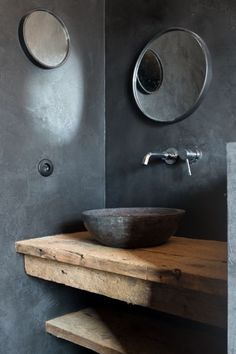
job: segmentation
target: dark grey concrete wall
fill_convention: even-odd
[[[235,334],[236,328],[236,286],[235,288],[236,280],[236,210],[235,206],[236,200],[236,143],[230,143],[227,147],[228,174],[228,354],[236,354],[236,338]]]
[[[107,206],[163,206],[185,208],[187,212],[184,224],[179,231],[180,235],[203,238],[225,240],[227,227],[226,212],[226,158],[225,143],[236,139],[236,101],[235,97],[236,75],[235,65],[236,61],[236,52],[234,44],[236,40],[236,2],[232,0],[219,1],[215,0],[157,0],[112,0],[106,2],[106,78],[107,182]],[[160,125],[145,118],[139,111],[134,102],[131,85],[132,73],[137,58],[144,45],[158,32],[172,26],[180,26],[194,31],[200,35],[208,45],[213,61],[213,80],[207,96],[197,111],[184,121],[171,125]],[[203,151],[203,159],[193,166],[193,176],[189,178],[185,165],[167,166],[163,163],[143,167],[140,162],[145,153],[172,147],[183,147],[196,145]]]
[[[86,299],[82,292],[77,291],[27,277],[24,272],[22,256],[15,254],[14,244],[16,240],[37,236],[81,229],[81,211],[85,209],[103,207],[105,191],[104,166],[104,7],[104,0],[0,0],[0,165],[1,169],[0,178],[0,243],[1,247],[0,270],[0,354],[68,354],[84,352],[75,346],[55,339],[44,332],[44,324],[46,320],[86,305]],[[61,67],[54,70],[43,70],[33,65],[24,54],[18,42],[18,23],[28,11],[38,7],[43,7],[53,11],[60,16],[67,26],[71,40],[71,50],[69,60]],[[54,164],[54,174],[48,178],[41,177],[37,170],[37,163],[43,158],[50,158]]]

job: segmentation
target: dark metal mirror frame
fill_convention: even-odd
[[[212,65],[210,53],[206,44],[202,38],[194,32],[190,30],[180,27],[172,27],[167,29],[160,32],[149,41],[140,54],[137,61],[134,69],[132,82],[133,92],[136,103],[141,111],[145,116],[158,123],[168,124],[172,124],[180,121],[186,118],[194,112],[198,107],[202,101],[205,96],[210,84],[212,77]],[[166,122],[162,121],[159,121],[152,116],[148,114],[143,110],[138,97],[137,92],[138,70],[143,57],[146,51],[150,49],[150,44],[164,34],[172,31],[183,31],[188,33],[192,35],[196,39],[203,51],[205,58],[206,66],[206,70],[204,83],[201,91],[194,105],[187,111],[182,115],[175,118],[174,120]]]
[[[22,48],[26,55],[30,60],[34,64],[44,69],[52,69],[57,68],[63,65],[67,60],[69,55],[70,49],[70,38],[69,33],[65,24],[59,16],[54,13],[54,12],[44,8],[35,8],[24,15],[20,22],[18,31],[19,39]],[[52,66],[47,65],[34,56],[34,55],[27,46],[24,39],[24,27],[26,22],[25,22],[30,15],[37,11],[43,11],[55,17],[59,22],[62,26],[65,32],[67,43],[67,52],[66,52],[64,60],[60,63],[58,65]]]

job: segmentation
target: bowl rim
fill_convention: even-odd
[[[94,209],[86,210],[82,212],[82,216],[95,217],[103,218],[110,217],[116,218],[123,217],[121,218],[130,217],[140,217],[138,218],[146,217],[173,216],[180,215],[184,215],[187,211],[183,209],[163,207],[119,207],[117,208],[106,208]],[[163,212],[158,215],[158,210],[160,213],[161,209]],[[105,213],[103,215],[103,212],[107,212]],[[119,213],[120,210],[120,215]],[[140,210],[140,215],[139,213]]]

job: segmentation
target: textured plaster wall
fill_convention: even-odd
[[[22,256],[15,254],[14,243],[18,240],[37,236],[81,229],[81,211],[85,209],[103,207],[105,198],[104,159],[104,32],[104,0],[19,0],[0,0],[0,168],[0,222],[1,226],[0,237],[1,252],[0,261],[0,354],[67,354],[85,352],[74,345],[58,340],[45,333],[44,324],[46,320],[87,305],[87,296],[81,292],[25,276]],[[63,66],[54,70],[43,70],[32,64],[21,49],[18,39],[18,25],[22,17],[29,11],[38,7],[48,9],[54,12],[64,21],[70,34],[71,44],[70,56]],[[37,170],[37,164],[43,158],[50,158],[54,165],[54,174],[47,178],[41,177]]]
[[[107,206],[162,206],[183,208],[187,210],[185,221],[179,231],[179,235],[220,240],[225,240],[227,235],[226,200],[226,142],[236,140],[236,102],[235,98],[236,74],[235,68],[236,52],[234,45],[236,38],[236,2],[232,0],[219,1],[215,0],[134,0],[113,0],[106,3],[106,122],[107,140],[106,144]],[[132,93],[132,73],[138,56],[145,44],[158,32],[172,26],[184,27],[198,33],[207,44],[212,57],[213,71],[213,80],[206,97],[199,108],[187,120],[171,125],[162,125],[151,121],[141,114],[134,101]],[[197,146],[203,151],[203,159],[192,167],[193,176],[189,178],[185,164],[168,166],[163,163],[156,163],[144,168],[141,164],[142,157],[149,151],[161,151],[169,147],[190,147]]]

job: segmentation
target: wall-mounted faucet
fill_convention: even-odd
[[[159,152],[155,153],[150,152],[144,156],[143,161],[143,165],[147,166],[152,158],[164,160],[163,161],[170,165],[175,163],[177,161],[178,157],[178,151],[174,148],[170,148],[165,151],[158,153]]]
[[[191,168],[191,164],[197,162],[202,156],[202,152],[196,148],[192,149],[182,149],[178,150],[174,148],[170,148],[162,152],[153,152],[155,153],[150,152],[144,156],[142,164],[146,166],[150,163],[151,158],[152,159],[157,159],[162,160],[166,163],[170,165],[176,163],[178,159],[179,159],[186,162],[188,173],[190,177],[192,175]]]

